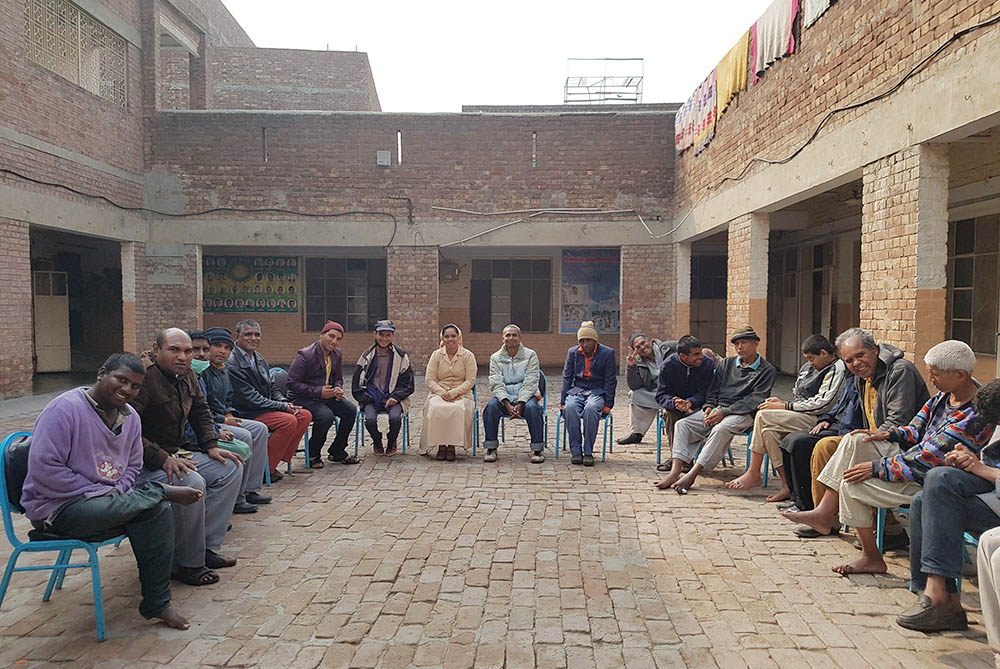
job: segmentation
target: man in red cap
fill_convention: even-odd
[[[343,326],[335,321],[328,321],[322,329],[319,339],[313,344],[298,351],[289,369],[288,376],[289,398],[311,412],[313,417],[313,431],[308,443],[310,467],[323,468],[322,450],[335,417],[339,419],[339,426],[329,450],[328,458],[331,462],[343,464],[358,464],[358,459],[346,452],[349,436],[354,426],[357,408],[345,395],[343,386],[342,355],[339,346],[344,334]]]

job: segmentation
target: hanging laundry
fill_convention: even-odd
[[[725,111],[732,97],[738,92],[747,88],[747,70],[749,43],[749,31],[743,34],[739,40],[719,63],[716,69],[717,115],[721,116]]]
[[[675,149],[679,153],[694,145],[696,154],[704,149],[714,136],[716,117],[716,72],[714,69],[696,89],[675,115]]]
[[[693,111],[695,99],[693,93],[682,105],[677,111],[675,115],[675,149],[678,154],[691,146],[694,140],[694,115]]]
[[[832,0],[803,0],[803,23],[805,27],[811,27],[818,19],[832,4]]]
[[[795,44],[792,27],[799,8],[799,0],[775,0],[752,27],[750,31],[749,61],[752,67],[752,80],[755,85],[758,81],[760,73],[764,72],[774,61],[783,56],[794,52]]]

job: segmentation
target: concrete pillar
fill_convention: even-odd
[[[27,223],[0,217],[0,284],[3,288],[0,292],[0,341],[4,342],[0,350],[0,399],[15,397],[31,394],[33,371],[33,344],[32,289],[30,256],[29,227]]]
[[[908,358],[922,368],[924,355],[929,348],[945,338],[947,238],[948,225],[947,217],[949,165],[947,145],[923,144],[911,147],[865,166],[863,181],[860,325],[874,332],[876,340],[889,343],[903,350]]]
[[[676,285],[676,302],[674,324],[674,338],[678,339],[683,336],[691,333],[691,243],[679,243],[674,245],[674,258]]]
[[[832,319],[834,336],[858,323],[855,289],[855,282],[857,278],[855,250],[856,237],[849,235],[843,235],[836,240],[835,261],[831,277],[833,284]]]
[[[122,307],[123,351],[138,352],[142,350],[139,343],[137,316],[137,294],[145,294],[145,274],[142,270],[136,271],[140,263],[144,265],[145,252],[143,243],[137,242],[121,242]]]
[[[200,328],[203,320],[201,246],[170,243],[136,243],[122,243],[123,344],[126,350],[140,353],[150,347],[158,331],[167,327],[190,329]]]
[[[727,313],[727,341],[730,333],[737,328],[748,325],[752,326],[761,339],[760,353],[766,357],[767,347],[767,317],[768,261],[770,223],[768,214],[752,213],[730,221],[728,231],[728,268]]]
[[[389,316],[395,323],[397,330],[395,341],[406,350],[417,374],[422,374],[430,354],[438,347],[440,339],[439,308],[439,256],[437,247],[423,246],[419,247],[389,247],[387,254],[387,295]]]
[[[209,62],[208,41],[206,37],[203,33],[200,39],[198,56],[189,53],[189,109],[211,109],[212,86],[211,73]]]
[[[664,340],[672,337],[675,329],[674,318],[674,252],[670,244],[622,246],[620,258],[621,276],[621,319],[619,351],[627,351],[629,336],[635,332],[642,332],[653,338]],[[619,355],[620,362],[623,366],[625,355]]]

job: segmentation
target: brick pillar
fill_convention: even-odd
[[[770,223],[768,214],[752,213],[730,221],[728,231],[727,338],[735,328],[751,325],[761,338],[760,353],[766,357],[767,349],[767,315],[768,259]]]
[[[145,261],[145,245],[140,242],[121,242],[121,249],[123,349],[123,351],[138,352],[145,349],[140,348],[140,341],[144,344],[148,339],[144,334],[140,336],[137,318],[137,295],[146,295],[146,275],[143,269]]]
[[[629,336],[635,332],[642,332],[653,338],[664,340],[671,338],[675,328],[674,319],[674,253],[671,244],[622,246],[620,251],[621,273],[621,319],[619,351],[627,351]],[[625,355],[620,355],[620,363],[624,366]]]
[[[691,333],[691,243],[679,243],[674,245],[674,256],[676,284],[676,303],[674,323],[674,338],[678,339],[683,336]]]
[[[0,285],[4,286],[0,294],[0,338],[3,342],[0,352],[0,399],[28,395],[32,393],[33,359],[33,328],[29,225],[24,222],[0,217]]]
[[[203,33],[200,39],[198,56],[189,53],[189,109],[211,109],[212,86],[211,73],[209,62],[208,43],[206,37]]]
[[[949,172],[948,150],[946,145],[925,144],[911,147],[866,166],[863,175],[861,282],[860,324],[873,332],[877,341],[883,341],[898,347],[922,369],[925,351],[945,338],[948,186]]]
[[[406,350],[417,374],[422,374],[430,354],[439,346],[439,256],[437,247],[424,246],[420,247],[389,247],[387,254],[387,293],[389,316],[397,326],[396,343]]]
[[[142,90],[142,117],[144,129],[144,156],[147,166],[152,160],[152,135],[151,130],[155,115],[160,106],[160,27],[159,23],[160,11],[159,0],[144,0],[139,3],[140,17],[140,31],[142,43],[140,64],[141,74],[140,78]]]

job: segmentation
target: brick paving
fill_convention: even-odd
[[[554,413],[546,463],[530,465],[524,422],[510,422],[498,464],[484,464],[479,456],[444,464],[415,455],[423,387],[418,383],[411,448],[406,456],[365,458],[360,466],[307,471],[298,459],[294,476],[270,488],[276,500],[255,516],[237,516],[223,552],[240,558],[217,585],[198,588],[175,584],[175,606],[193,621],[185,633],[140,619],[137,575],[129,546],[102,550],[101,565],[109,639],[96,642],[89,577],[72,573],[49,603],[40,602],[45,574],[16,574],[0,614],[0,666],[124,666],[405,667],[729,667],[994,666],[985,640],[974,579],[965,579],[963,595],[973,625],[969,632],[926,635],[897,628],[892,618],[912,603],[905,554],[889,556],[890,575],[840,578],[829,567],[855,554],[850,538],[798,541],[760,491],[748,496],[724,492],[720,485],[737,472],[722,468],[685,497],[653,490],[655,451],[652,429],[643,444],[622,448],[592,469],[571,466],[568,457],[553,458]],[[31,427],[32,414],[0,417],[0,431]],[[628,429],[627,401],[621,392],[615,414],[618,437]]]

